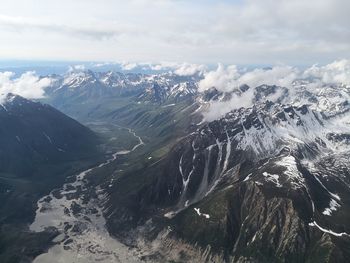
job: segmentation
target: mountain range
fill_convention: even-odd
[[[43,181],[41,190],[31,199],[33,203],[51,191],[51,199],[60,195],[79,204],[80,209],[67,207],[69,220],[61,222],[75,229],[74,235],[82,235],[81,220],[94,221],[90,205],[94,202],[101,212],[108,233],[135,252],[135,259],[146,262],[346,262],[350,260],[350,179],[349,166],[350,122],[349,87],[341,84],[312,86],[312,79],[295,80],[290,87],[270,85],[249,86],[245,84],[225,92],[214,86],[204,92],[199,88],[203,75],[179,76],[171,72],[152,75],[127,73],[82,71],[50,76],[53,84],[46,89],[46,97],[38,103],[10,94],[0,106],[1,130],[1,172],[30,181],[44,177],[40,172],[49,165],[53,167],[47,182]],[[116,156],[85,174],[83,188],[73,190],[89,200],[89,209],[83,209],[84,202],[64,187],[55,195],[67,176],[102,161],[102,156]],[[65,237],[52,243],[64,247],[63,251],[74,251],[78,246],[71,232],[64,231]],[[54,180],[56,168],[73,161],[81,164],[70,170],[58,171],[60,180]],[[130,141],[129,151],[113,153],[109,147],[125,145],[125,141]],[[48,247],[39,245],[36,255],[24,255],[21,260],[33,260]],[[62,232],[56,227],[57,231],[47,230],[34,234],[49,234],[46,240],[55,237]],[[0,246],[0,255],[7,260],[13,254]],[[3,188],[4,204],[8,203],[6,195],[6,178]],[[108,249],[101,244],[103,253],[112,255]],[[80,253],[91,254],[91,249]],[[140,141],[134,142],[136,133]],[[32,206],[28,213],[35,213]],[[111,262],[102,258],[102,262]]]

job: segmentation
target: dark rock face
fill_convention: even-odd
[[[0,110],[0,120],[1,124],[0,131],[0,166],[1,172],[14,173],[20,176],[30,176],[35,170],[39,164],[45,163],[49,164],[54,163],[82,158],[89,156],[92,152],[96,151],[97,138],[94,133],[82,125],[48,105],[43,104],[30,101],[18,96],[12,95],[8,95]]]
[[[118,235],[128,236],[123,230],[143,225],[150,217],[155,224],[151,232],[146,231],[150,241],[159,239],[159,233],[169,226],[172,230],[165,239],[172,244],[171,249],[183,242],[190,244],[200,258],[205,262],[341,262],[350,258],[350,254],[346,246],[350,245],[349,204],[350,197],[349,184],[349,174],[347,140],[348,134],[330,132],[338,121],[337,117],[329,119],[305,106],[300,107],[286,106],[278,104],[264,103],[249,109],[239,109],[228,114],[222,119],[205,124],[196,131],[180,141],[164,159],[151,169],[141,172],[143,176],[150,174],[153,179],[131,195],[126,206],[112,199],[109,204],[114,211],[117,206],[120,213],[111,215],[109,221],[110,230]],[[185,249],[184,253],[189,255],[194,251]],[[166,257],[167,248],[160,246],[164,251],[163,256]],[[123,229],[114,227],[117,224],[123,225]]]
[[[192,133],[178,140],[169,152],[153,163],[140,158],[130,161],[129,165],[135,165],[136,169],[119,178],[117,186],[108,189],[109,199],[106,205],[105,214],[110,232],[132,245],[142,244],[146,259],[162,262],[168,260],[185,262],[350,262],[350,202],[349,131],[348,122],[349,106],[346,95],[342,95],[336,90],[343,87],[324,87],[322,95],[318,95],[301,84],[291,102],[288,88],[264,85],[255,88],[244,85],[228,93],[213,88],[201,94],[197,90],[197,79],[183,78],[172,75],[147,76],[138,74],[100,73],[86,72],[68,79],[61,79],[58,86],[49,91],[54,103],[61,106],[84,102],[91,111],[99,109],[110,97],[123,98],[130,96],[133,105],[122,102],[120,110],[107,105],[108,113],[103,111],[100,116],[110,115],[114,119],[133,119],[127,124],[136,124],[139,128],[151,127],[157,135],[171,134],[172,125],[160,130],[165,121],[177,122],[178,118],[171,114],[171,105],[188,100],[190,106],[194,102],[205,108],[206,103],[227,102],[232,98],[248,92],[252,94],[252,107],[233,110],[220,119],[191,127]],[[149,105],[170,110],[151,115]],[[342,94],[349,93],[345,88]]]
[[[15,95],[10,94],[0,103],[0,244],[0,262],[31,262],[36,256],[45,252],[52,243],[53,238],[58,235],[58,231],[49,229],[41,233],[35,233],[28,231],[28,224],[34,220],[37,200],[52,189],[61,185],[67,177],[81,169],[93,165],[104,157],[98,148],[99,140],[93,132],[81,124],[48,105],[31,101]],[[61,198],[60,193],[54,192]]]
[[[48,191],[54,185],[65,180],[66,172],[71,169],[79,168],[80,164],[94,162],[102,156],[98,148],[99,140],[93,132],[84,126],[48,105],[31,101],[15,95],[9,94],[0,106],[0,171],[1,175],[0,182],[0,198],[2,202],[0,208],[0,224],[5,220],[10,220],[13,213],[18,215],[17,220],[28,220],[28,214],[34,213],[35,209],[30,203],[42,192]]]
[[[172,126],[160,129],[164,122],[176,122],[178,118],[171,114],[171,107],[159,114],[151,115],[149,106],[168,107],[179,102],[188,101],[204,107],[211,103],[226,102],[245,93],[252,94],[252,107],[237,109],[214,121],[191,127],[194,132],[179,140],[165,156],[151,164],[142,158],[131,161],[136,163],[141,160],[136,169],[121,177],[116,187],[109,189],[110,198],[106,205],[105,213],[109,230],[129,244],[137,246],[142,238],[147,252],[144,258],[161,262],[168,260],[183,262],[346,262],[350,260],[349,222],[350,216],[349,128],[346,124],[349,110],[346,87],[322,87],[322,93],[311,90],[302,81],[294,91],[283,87],[264,85],[257,87],[242,86],[230,92],[219,91],[215,87],[201,94],[197,90],[197,78],[182,78],[170,74],[152,75],[87,72],[64,80],[49,94],[60,107],[78,102],[93,102],[88,108],[91,113],[105,107],[109,111],[102,110],[101,116],[110,116],[114,119],[133,119],[128,124],[147,129],[151,126],[157,136],[171,133]],[[115,97],[120,98],[129,96],[133,104],[123,102],[120,109],[108,107],[105,98]]]

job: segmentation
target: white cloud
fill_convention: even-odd
[[[327,84],[334,84],[341,83],[346,85],[350,85],[350,60],[343,59],[343,60],[336,61],[327,65],[323,66],[319,66],[315,65],[306,70],[305,71],[303,75],[306,78],[310,77],[313,78],[319,79],[322,83]]]
[[[30,17],[7,16],[0,14],[0,27],[17,33],[20,33],[24,31],[28,31],[35,34],[35,31],[40,31],[36,33],[56,34],[65,35],[71,37],[95,40],[103,40],[120,37],[123,34],[136,34],[136,28],[132,29],[128,27],[111,23],[103,25],[104,24],[90,24],[92,23],[78,24],[62,23],[60,24],[52,22],[48,19],[42,20],[36,18]]]
[[[309,92],[317,94],[323,87],[331,84],[340,85],[346,85],[350,88],[350,60],[343,59],[323,66],[315,65],[303,71],[294,67],[286,66],[278,66],[268,69],[256,69],[246,72],[240,72],[235,65],[226,67],[219,65],[217,69],[206,73],[205,77],[199,84],[199,90],[203,92],[214,87],[219,91],[226,93],[230,93],[231,98],[226,101],[210,101],[209,106],[203,113],[206,120],[210,121],[220,117],[232,110],[243,107],[250,107],[253,105],[256,88],[262,85],[273,85],[288,88],[289,92],[289,97],[283,99],[285,103],[289,103],[293,102],[297,93],[298,89],[302,87],[306,88]],[[275,101],[279,99],[282,94],[281,90],[277,90],[277,92],[265,98],[265,100]],[[250,89],[243,93],[237,89],[244,84],[248,85]],[[302,86],[300,86],[298,81],[302,81]]]
[[[138,63],[123,62],[123,63],[120,64],[120,65],[123,71],[124,70],[129,71],[135,69],[137,66],[138,68]]]
[[[206,69],[207,68],[203,65],[193,64],[186,63],[184,63],[180,65],[174,71],[174,73],[180,76],[191,76],[197,74],[202,74]]]
[[[237,66],[233,65],[225,67],[220,63],[215,71],[211,71],[206,74],[204,79],[199,83],[199,87],[200,91],[204,91],[214,87],[218,90],[223,92],[227,92],[231,91],[244,84],[252,87],[256,87],[264,84],[269,85],[275,85],[287,87],[291,85],[293,81],[297,78],[298,70],[295,68],[287,66],[277,66],[270,69],[257,69],[241,74],[238,69]]]
[[[224,92],[229,91],[236,87],[236,80],[240,75],[238,71],[238,68],[234,65],[226,67],[225,67],[221,64],[220,63],[215,71],[211,71],[205,74],[205,78],[199,82],[199,91],[204,91],[210,89],[214,87],[218,90]]]
[[[263,0],[224,1],[142,0],[123,1],[119,0],[78,0],[74,1],[66,0],[57,1],[37,0],[3,0],[1,4],[0,25],[2,33],[2,46],[0,53],[1,57],[32,58],[55,58],[77,60],[112,61],[116,60],[135,61],[170,61],[198,63],[214,63],[221,61],[228,63],[248,64],[253,63],[272,64],[278,62],[289,64],[324,63],[342,57],[350,53],[350,17],[347,12],[350,8],[350,1],[346,0]]]
[[[214,87],[218,90],[224,92],[228,92],[232,91],[242,85],[247,85],[251,87],[256,87],[264,84],[269,85],[276,85],[285,87],[289,87],[298,76],[299,70],[295,68],[287,66],[276,66],[270,69],[262,69],[258,68],[248,72],[240,73],[237,66],[233,65],[225,67],[220,63],[215,71],[211,71],[206,74],[204,79],[200,81],[199,85],[200,91],[204,91]]]
[[[81,64],[77,64],[79,65],[73,65],[69,66],[68,71],[68,72],[83,71],[86,69],[85,65]]]
[[[110,62],[103,62],[101,63],[95,63],[94,62],[93,67],[99,68],[105,66],[114,65],[118,63]]]
[[[239,95],[235,94],[227,101],[213,101],[209,103],[209,108],[207,109],[203,112],[204,118],[205,120],[210,122],[223,116],[227,113],[235,109],[252,107],[251,106],[253,105],[254,89],[251,89]]]
[[[152,71],[167,71],[172,72],[180,76],[191,76],[197,74],[202,74],[206,71],[207,67],[205,65],[199,64],[184,63],[170,62],[161,62],[157,63],[147,62],[142,62],[138,63],[134,62],[123,62],[119,63],[116,64],[119,64],[122,70],[124,70],[128,71],[133,70],[137,68],[147,71],[151,70]]]
[[[240,76],[237,80],[237,86],[244,84],[252,87],[256,87],[264,84],[267,85],[274,85],[286,87],[290,87],[293,82],[297,79],[299,72],[296,68],[291,67],[287,66],[277,66],[270,69],[256,69],[250,72],[248,72]]]
[[[23,73],[20,77],[14,78],[16,73],[10,72],[0,72],[0,101],[9,93],[11,93],[22,96],[29,99],[34,99],[43,98],[45,94],[45,88],[51,84],[51,79],[46,77],[45,78],[41,78],[36,75],[35,72],[29,72]]]

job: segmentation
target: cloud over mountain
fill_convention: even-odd
[[[11,72],[0,72],[0,101],[9,93],[11,93],[22,96],[29,99],[34,99],[43,98],[45,93],[45,88],[49,86],[52,82],[50,78],[47,77],[43,78],[38,77],[35,72],[31,71],[24,73],[19,77],[15,77],[15,73]]]
[[[285,103],[290,103],[294,101],[294,96],[301,88],[317,95],[318,92],[322,92],[322,88],[328,85],[350,86],[350,60],[343,59],[323,66],[314,65],[304,70],[289,66],[277,66],[265,69],[258,68],[250,71],[239,70],[237,66],[233,65],[226,67],[220,64],[217,69],[206,73],[204,78],[199,83],[199,92],[205,92],[214,88],[223,94],[229,94],[229,99],[221,99],[209,102],[209,107],[204,113],[206,120],[212,120],[220,117],[232,110],[242,107],[250,107],[254,104],[255,92],[255,88],[263,85],[267,85],[288,88],[288,97],[283,99]],[[276,101],[282,95],[277,92],[272,96],[265,97],[265,100]],[[250,88],[242,93],[239,88],[243,85],[248,85]]]

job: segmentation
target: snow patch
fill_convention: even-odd
[[[266,181],[274,183],[277,187],[282,187],[282,186],[279,182],[279,175],[267,173],[268,172],[263,172],[263,176],[265,177]]]
[[[339,237],[346,236],[350,237],[350,235],[348,233],[344,232],[338,233],[328,229],[326,229],[317,224],[317,222],[315,221],[309,223],[309,226],[316,227],[322,231],[322,232],[326,233]]]
[[[297,167],[296,159],[293,156],[290,155],[283,157],[280,161],[276,162],[276,165],[281,166],[286,168],[286,170],[282,174],[286,175],[288,180],[294,188],[300,188],[304,186],[305,185],[305,181],[302,175],[299,171]]]
[[[325,209],[322,213],[325,215],[326,215],[330,216],[332,212],[337,210],[338,207],[340,207],[339,203],[333,199],[332,198],[329,204],[329,207]]]
[[[199,216],[202,216],[208,219],[210,218],[210,215],[209,214],[205,214],[200,212],[200,208],[194,208],[194,209]]]

